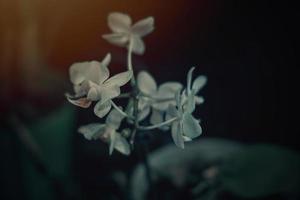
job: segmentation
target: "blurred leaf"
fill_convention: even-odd
[[[249,198],[266,196],[271,194],[286,193],[293,194],[299,192],[300,180],[300,157],[298,153],[273,145],[253,145],[235,153],[235,154],[229,156],[220,171],[220,179],[225,189],[241,197]]]
[[[155,151],[149,155],[149,164],[153,171],[154,179],[157,180],[162,176],[172,181],[174,185],[181,186],[187,183],[188,179],[190,178],[191,170],[199,169],[200,170],[204,168],[217,163],[227,157],[232,153],[243,148],[243,145],[236,142],[223,139],[216,139],[201,139],[186,143],[185,149],[181,149],[177,147],[173,144],[163,147]],[[146,194],[148,190],[148,184],[146,180],[145,171],[144,166],[138,165],[132,175],[131,184],[133,199],[138,200],[145,199]],[[202,176],[200,173],[198,178]]]
[[[49,115],[36,121],[30,126],[28,128],[36,142],[41,148],[43,159],[50,177],[46,177],[38,171],[36,167],[29,158],[27,154],[23,153],[23,164],[25,183],[25,188],[28,193],[28,199],[35,200],[46,199],[56,199],[55,192],[57,192],[52,178],[62,183],[66,183],[70,181],[70,177],[72,141],[75,125],[74,111],[73,107],[66,105],[55,111]]]

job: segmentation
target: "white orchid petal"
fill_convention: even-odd
[[[114,149],[117,141],[116,140],[116,133],[114,129],[112,129],[109,135],[109,155],[112,155]]]
[[[84,108],[87,108],[91,105],[92,101],[84,97],[83,98],[75,99],[74,100],[74,96],[67,94],[66,93],[67,100],[74,105]]]
[[[137,79],[137,83],[140,90],[144,93],[148,95],[152,95],[156,93],[157,89],[157,85],[154,79],[149,73],[145,71],[142,71],[138,74]]]
[[[91,124],[85,125],[80,127],[78,130],[79,133],[83,134],[86,139],[90,140],[95,139],[93,140],[100,138],[103,133],[104,135],[105,131],[105,124],[93,123]]]
[[[70,79],[73,84],[77,85],[81,83],[86,79],[85,75],[87,70],[88,70],[89,66],[89,62],[77,62],[79,63],[75,63],[70,66],[69,71]]]
[[[101,98],[100,102],[103,103],[108,101],[120,95],[121,92],[119,87],[118,86],[114,86],[112,87],[108,87],[102,88],[101,92],[100,95],[101,93]]]
[[[94,87],[90,88],[90,89],[87,95],[87,99],[91,100],[92,101],[96,101],[100,99],[100,95],[98,91],[95,87]]]
[[[124,118],[124,115],[123,115],[115,109],[113,109],[108,115],[106,119],[106,124],[111,127],[115,129],[116,131],[119,128],[121,123]],[[120,108],[121,110],[123,109],[121,108]]]
[[[202,96],[195,96],[195,100],[196,104],[203,104],[205,100],[204,99]]]
[[[195,67],[192,67],[189,71],[187,77],[187,92],[189,95],[191,88],[192,78],[193,72],[195,69]]]
[[[100,83],[107,79],[109,75],[108,70],[107,70],[101,66],[101,63],[97,61],[93,61],[89,62],[89,65],[85,75],[85,80],[87,81],[91,81],[95,83]]]
[[[100,102],[102,101],[97,101],[99,102],[95,105],[94,110],[95,115],[99,117],[100,118],[102,118],[110,111],[111,107],[111,102],[109,101],[102,103]]]
[[[123,47],[127,46],[129,42],[129,38],[128,34],[122,33],[113,33],[111,34],[106,34],[102,35],[102,38],[106,40],[110,43],[118,46]]]
[[[73,88],[75,93],[77,97],[83,96],[87,94],[90,88],[88,81],[85,81],[80,84],[78,85],[73,85]]]
[[[202,131],[202,129],[199,123],[191,114],[187,113],[186,112],[183,116],[183,127],[184,135],[192,139],[201,135]]]
[[[140,37],[135,36],[131,36],[132,48],[132,52],[136,54],[140,55],[144,54],[145,50],[145,45],[143,41]]]
[[[170,104],[166,112],[166,118],[169,118],[166,120],[176,117],[178,117],[178,112],[175,106],[171,105]]]
[[[193,93],[193,90],[192,93],[188,96],[187,97],[187,102],[185,106],[186,106],[185,109],[187,113],[192,113],[195,109],[195,103],[196,105],[195,101],[195,97]]]
[[[184,136],[183,135],[184,142],[188,142],[192,141],[192,139],[188,137]]]
[[[175,94],[176,106],[177,104],[178,110],[182,111],[181,110],[181,105],[182,99],[180,91],[177,91]]]
[[[171,131],[173,140],[176,146],[177,146],[183,149],[184,147],[184,141],[183,137],[182,130],[180,123],[177,121],[176,121],[172,123],[172,126]]]
[[[163,122],[163,114],[162,112],[155,109],[152,109],[152,111],[150,119],[150,123],[154,125],[154,124],[158,124],[162,122]]]
[[[124,72],[117,74],[110,78],[106,81],[105,82],[104,84],[109,87],[117,86],[120,87],[124,85],[129,82],[132,77],[132,71],[128,71]]]
[[[106,67],[108,67],[108,66],[111,61],[111,55],[109,52],[103,59],[101,62],[102,65]]]
[[[129,32],[130,27],[132,22],[131,23],[131,19],[128,15],[121,13],[117,12],[113,12],[108,15],[108,25],[112,31],[117,33],[124,32]]]
[[[138,120],[140,121],[144,120],[149,114],[150,112],[150,106],[144,106],[146,107],[142,107],[144,108],[140,110],[138,114]]]
[[[158,93],[159,97],[166,98],[171,98],[175,97],[175,93],[183,88],[182,84],[178,82],[168,82],[161,84],[158,89]]]
[[[131,30],[133,34],[135,34],[141,37],[142,37],[150,33],[154,30],[154,18],[152,17],[147,17],[147,18],[140,20],[133,25]]]
[[[115,141],[114,148],[120,152],[121,153],[125,155],[129,155],[130,153],[130,146],[127,140],[118,133],[116,131],[115,136]]]
[[[202,75],[200,76],[199,76],[195,79],[193,83],[192,88],[194,91],[196,95],[203,87],[204,87],[207,82],[207,77]]]
[[[156,96],[157,98],[162,99],[172,99],[173,97],[173,100],[164,101],[153,104],[153,107],[158,110],[164,111],[167,110],[169,105],[176,105],[175,97],[175,93],[180,90],[181,90],[183,86],[180,83],[176,82],[168,82],[159,86],[157,95]]]

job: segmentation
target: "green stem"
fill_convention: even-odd
[[[173,118],[172,118],[168,120],[161,123],[150,126],[138,126],[138,129],[141,130],[150,130],[162,127],[163,126],[167,125],[173,122],[179,118],[175,117]]]
[[[129,118],[130,119],[134,119],[134,117],[127,114],[123,111],[111,100],[111,103],[114,108],[121,114],[125,117]]]
[[[132,53],[133,43],[131,38],[129,41],[128,49],[127,60],[127,64],[128,70],[133,72],[132,57]],[[131,86],[134,87],[135,87],[136,83],[135,77],[134,74],[133,74],[131,80]]]
[[[157,102],[160,102],[173,101],[176,99],[174,98],[159,98],[146,94],[141,92],[140,96],[141,95],[143,97],[145,97],[153,100]]]

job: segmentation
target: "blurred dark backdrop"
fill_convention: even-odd
[[[296,45],[298,37],[298,9],[291,1],[247,1],[197,0],[151,1],[147,0],[109,1],[40,1],[31,0],[27,2],[0,0],[0,55],[1,67],[0,75],[2,83],[0,87],[1,133],[0,142],[2,174],[0,174],[1,182],[0,199],[18,199],[29,198],[26,176],[24,169],[24,159],[30,159],[30,154],[24,157],[22,144],[11,124],[11,116],[16,115],[28,126],[35,126],[43,116],[49,115],[66,103],[63,95],[65,91],[71,91],[71,85],[68,80],[68,68],[73,62],[103,58],[106,52],[112,52],[113,63],[110,67],[113,73],[124,71],[126,55],[125,50],[110,45],[101,39],[101,34],[110,32],[105,22],[107,14],[112,11],[128,12],[135,20],[151,15],[155,17],[156,31],[145,38],[146,46],[146,55],[134,57],[134,63],[138,70],[144,69],[149,70],[160,83],[170,80],[177,80],[184,83],[188,69],[196,65],[196,74],[205,74],[208,78],[208,83],[202,92],[206,102],[197,110],[197,116],[201,116],[204,132],[202,137],[218,137],[236,140],[246,143],[258,143],[263,142],[281,145],[298,151],[298,129],[291,119],[291,111],[296,108],[292,103],[290,92],[295,85],[291,84],[291,67],[296,66]],[[83,110],[76,108],[69,138],[68,164],[66,181],[70,181],[70,189],[78,199],[99,199],[108,198],[110,193],[118,193],[115,184],[108,175],[116,170],[130,172],[138,160],[135,154],[129,158],[116,154],[109,158],[106,144],[86,141],[76,132],[76,128],[83,124],[98,120],[93,115],[91,110]],[[152,140],[151,150],[171,142],[170,138]],[[54,188],[60,188],[56,182],[50,178]],[[57,122],[53,122],[53,128],[57,128]]]

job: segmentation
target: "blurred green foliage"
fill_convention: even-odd
[[[229,191],[238,196],[248,198],[257,198],[279,193],[292,195],[296,195],[299,193],[300,179],[300,155],[296,152],[278,146],[266,144],[255,144],[234,153],[224,160],[224,164],[220,169],[219,176],[222,186],[225,190]]]
[[[5,160],[7,166],[0,175],[4,185],[11,180],[13,182],[6,189],[11,190],[12,186],[16,185],[16,190],[24,194],[13,194],[12,191],[3,194],[5,198],[17,199],[21,197],[32,200],[52,200],[57,199],[68,192],[69,183],[72,182],[71,166],[72,160],[72,144],[75,127],[75,115],[74,108],[69,105],[65,105],[46,116],[33,121],[29,124],[24,124],[33,141],[39,148],[40,157],[33,156],[32,154],[20,139],[15,131],[14,127],[9,127],[1,132],[3,142],[8,143],[6,147],[2,147],[4,151],[0,158],[7,158],[13,152],[14,156],[18,156],[13,159]],[[18,176],[12,176],[17,172]]]

